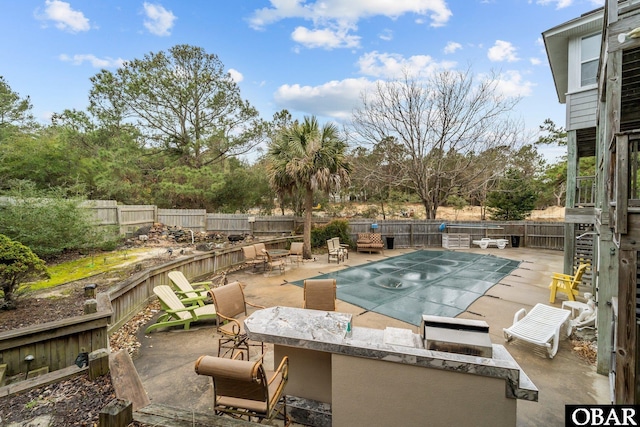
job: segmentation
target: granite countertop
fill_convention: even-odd
[[[421,336],[407,329],[394,328],[378,329],[359,327],[353,327],[351,334],[347,334],[347,327],[351,322],[352,315],[347,313],[331,312],[277,306],[256,311],[245,320],[245,329],[250,339],[263,342],[312,350],[421,366],[426,368],[447,370],[504,379],[507,385],[506,389],[507,397],[533,401],[538,401],[538,390],[514,359],[502,345],[493,344],[493,357],[489,358],[437,351],[425,350]]]

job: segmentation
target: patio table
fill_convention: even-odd
[[[280,258],[285,257],[289,255],[289,250],[285,249],[269,249],[267,251],[272,258]]]

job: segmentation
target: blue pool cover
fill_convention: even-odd
[[[414,325],[419,326],[423,314],[454,317],[463,312],[480,296],[519,266],[520,262],[493,256],[459,252],[419,250],[418,251],[318,276],[313,278],[335,278],[337,282],[337,298],[346,302]],[[302,286],[304,281],[298,281],[291,284]]]

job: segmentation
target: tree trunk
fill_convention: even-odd
[[[436,210],[432,208],[432,204],[431,202],[427,200],[423,200],[422,202],[425,209],[425,214],[426,219],[435,219],[436,217]]]
[[[17,309],[13,291],[14,289],[14,284],[12,283],[2,285],[2,289],[4,294],[4,304],[0,308],[8,310]]]
[[[380,204],[381,204],[381,208],[383,219],[384,220],[386,220],[386,216],[384,204],[384,201],[381,201]]]
[[[311,225],[313,205],[313,191],[311,188],[307,188],[305,193],[304,208],[305,212],[305,216],[303,234],[303,259],[312,259],[311,248]]]

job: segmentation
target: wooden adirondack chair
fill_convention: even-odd
[[[586,264],[580,264],[574,276],[560,273],[553,273],[551,282],[549,286],[550,290],[550,303],[554,303],[557,292],[565,293],[571,301],[575,301],[575,295],[579,294],[578,287],[582,281],[582,277],[588,265]]]

